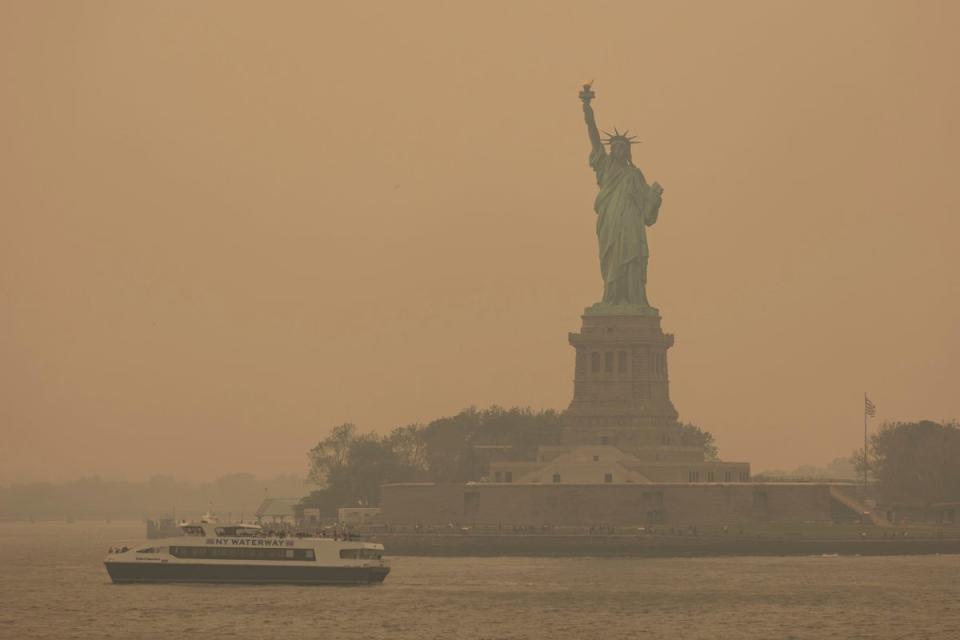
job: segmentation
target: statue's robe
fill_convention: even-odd
[[[590,165],[596,173],[599,190],[594,207],[597,217],[596,225],[602,276],[604,283],[603,304],[632,304],[648,306],[645,289],[647,261],[649,253],[645,228],[656,223],[662,198],[647,183],[641,171],[632,165],[614,161],[602,148],[590,152]]]

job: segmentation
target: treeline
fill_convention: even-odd
[[[802,465],[790,471],[781,469],[765,470],[754,474],[754,480],[772,479],[781,480],[789,479],[794,480],[853,480],[857,478],[855,465],[850,457],[840,457],[823,466],[811,465]]]
[[[889,422],[882,425],[879,431],[870,437],[868,445],[867,471],[878,483],[883,499],[888,502],[901,502],[925,504],[940,502],[960,501],[960,425],[955,421],[939,423],[931,421],[913,422]],[[864,470],[863,450],[859,449],[851,457],[861,478]]]
[[[354,424],[346,423],[336,427],[309,452],[310,461],[309,480],[324,486],[303,499],[303,506],[318,507],[325,515],[335,515],[337,507],[353,505],[378,505],[381,484],[399,482],[461,482],[481,480],[486,476],[490,459],[531,459],[540,445],[560,445],[560,414],[554,410],[538,411],[517,407],[509,409],[494,406],[484,410],[469,408],[453,416],[436,419],[425,425],[415,424],[397,427],[388,434],[361,433]],[[683,437],[686,444],[703,447],[708,459],[717,459],[717,449],[712,435],[693,425],[683,425]]]
[[[277,497],[299,498],[307,493],[305,479],[294,476],[279,476],[261,480],[249,472],[224,475],[214,481],[198,484],[178,481],[168,476],[156,476],[144,482],[109,481],[96,476],[65,483],[36,482],[0,487],[0,518],[6,519],[97,518],[156,517],[176,511],[177,516],[195,516],[203,513],[211,506],[218,514],[250,517],[266,495]]]

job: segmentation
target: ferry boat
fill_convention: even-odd
[[[181,523],[182,535],[152,541],[146,546],[138,548],[112,548],[103,563],[113,583],[154,583],[163,582],[286,584],[366,584],[382,582],[390,571],[382,544],[337,538],[280,536],[265,531],[255,524],[222,524],[215,522]]]

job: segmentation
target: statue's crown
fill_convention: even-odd
[[[608,137],[603,142],[604,144],[609,145],[615,142],[623,142],[629,144],[638,144],[642,141],[635,141],[636,136],[629,136],[629,131],[625,130],[622,134],[614,127],[614,134],[604,131],[603,133]]]

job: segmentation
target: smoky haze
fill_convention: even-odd
[[[262,474],[305,473],[307,451],[331,426],[347,420],[376,431],[492,404],[564,409],[572,393],[573,355],[566,336],[601,293],[592,203],[596,188],[577,90],[594,77],[598,123],[640,136],[633,161],[666,189],[659,222],[650,231],[649,296],[677,343],[670,353],[671,395],[682,418],[714,432],[724,459],[751,461],[756,469],[826,463],[862,444],[862,393],[868,390],[882,419],[950,418],[959,415],[960,271],[958,204],[960,9],[955,3],[830,2],[388,3],[11,2],[0,6],[0,481],[61,480],[93,473],[136,479],[159,473],[200,480],[243,469]]]

